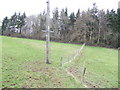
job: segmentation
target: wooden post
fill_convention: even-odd
[[[83,82],[84,81],[84,77],[86,70],[85,63],[84,61],[84,65],[83,68],[81,81]]]
[[[61,58],[61,66],[64,66],[62,65],[63,63],[62,61],[63,57],[61,57]]]
[[[50,12],[49,7],[49,0],[45,3],[47,3],[47,20],[46,27],[47,31],[46,38],[46,64],[50,64],[50,59],[49,61],[50,57],[50,52],[49,54],[50,46],[49,44],[50,40],[50,34],[49,30],[50,32],[49,21]]]
[[[84,81],[84,77],[86,70],[85,66],[83,69],[82,76],[81,82],[82,81],[83,82]]]
[[[50,32],[54,32],[55,31],[50,31],[50,11],[49,7],[50,9],[49,5],[50,7],[49,3],[50,4],[49,0],[45,3],[47,3],[47,15],[46,26],[46,30],[43,30],[41,31],[46,32],[46,64],[50,64]]]
[[[50,12],[49,5],[50,7],[49,2],[49,0],[45,3],[47,3],[47,13],[46,26],[46,30],[41,30],[44,32],[46,32],[46,64],[50,64],[50,32],[54,32],[52,31],[50,31]]]
[[[46,63],[49,64],[50,64],[50,32],[54,32],[53,31],[43,30],[41,31],[46,33]],[[48,28],[49,30],[49,27]]]

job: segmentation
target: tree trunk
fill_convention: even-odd
[[[97,42],[99,45],[100,39],[100,34],[101,30],[100,25],[99,23],[99,27],[98,38]]]
[[[86,43],[86,30],[84,30],[84,43]]]
[[[21,34],[22,30],[21,32],[21,27],[20,30],[19,34]]]
[[[93,32],[91,30],[90,32],[90,41],[92,44],[92,36]]]
[[[3,31],[2,29],[2,34],[0,35],[3,35]]]

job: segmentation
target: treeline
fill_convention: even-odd
[[[12,15],[10,19],[6,16],[3,20],[2,22],[1,31],[2,36],[3,35],[7,35],[12,36],[12,33],[17,32],[18,33],[19,31],[19,34],[23,34],[21,33],[22,31],[22,27],[26,24],[25,21],[26,15],[24,12],[21,16],[21,13],[18,13],[18,15],[15,11],[14,15]]]
[[[120,8],[119,8],[116,10],[108,10],[106,11],[97,9],[96,4],[93,4],[93,8],[86,11],[80,11],[79,8],[77,13],[72,12],[69,16],[68,11],[68,9],[62,9],[60,12],[57,7],[53,12],[52,18],[50,18],[50,29],[55,32],[53,33],[51,33],[51,40],[54,41],[70,43],[85,43],[89,45],[101,46],[105,47],[109,47],[116,48],[120,47],[120,42],[119,44],[120,36],[119,38],[120,32]],[[1,29],[2,33],[0,34],[4,35],[21,37],[30,38],[36,39],[45,40],[45,33],[41,31],[46,29],[46,18],[47,14],[45,11],[40,14],[36,16],[34,15],[26,17],[26,13],[20,14],[21,13],[17,14],[15,13],[10,19],[7,17],[5,17],[2,23],[2,27]]]

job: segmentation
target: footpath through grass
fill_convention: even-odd
[[[45,41],[35,40],[16,38],[10,37],[0,36],[1,39],[2,37],[2,87],[13,88],[13,87],[20,88],[24,88],[22,87],[29,88],[43,88],[47,87],[52,88],[84,88],[83,84],[78,82],[72,77],[68,74],[66,72],[61,66],[61,58],[62,56],[65,61],[70,55],[74,54],[76,50],[80,48],[81,45],[65,44],[61,43],[51,42],[51,56],[50,60],[51,64],[45,64],[45,49],[46,43]],[[71,67],[71,70],[76,70],[81,69],[84,62],[85,60],[86,64],[87,70],[94,72],[99,76],[103,75],[109,80],[113,83],[117,81],[118,77],[118,64],[118,60],[117,56],[118,54],[117,50],[95,47],[88,47],[86,46],[82,56],[79,56],[70,64],[67,65]],[[81,75],[81,74],[82,73],[78,74]]]

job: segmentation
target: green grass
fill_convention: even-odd
[[[94,84],[92,85],[97,85],[97,83],[102,82],[100,86],[99,87],[109,88],[112,87],[118,87],[118,51],[114,49],[110,49],[97,47],[92,47],[86,46],[83,51],[81,55],[77,57],[75,62],[72,62],[72,63],[68,65],[68,69],[70,67],[75,70],[78,71],[76,70],[81,70],[82,72],[83,67],[86,67],[86,72],[85,76],[89,83]],[[76,73],[76,75],[79,74],[81,73]],[[90,78],[89,77],[89,72],[90,74]],[[90,81],[93,80],[93,82]],[[90,80],[88,79],[92,79]]]
[[[76,50],[80,48],[81,45],[67,44],[61,43],[51,42],[51,55],[50,60],[51,64],[45,64],[45,46],[46,42],[45,41],[35,40],[16,38],[10,37],[0,36],[1,39],[2,37],[2,87],[13,88],[13,87],[20,88],[24,87],[27,88],[42,88],[46,87],[53,88],[84,88],[84,85],[80,82],[76,82],[74,78],[68,74],[66,72],[61,66],[61,57],[63,57],[63,61],[66,61],[69,56],[75,53]],[[82,68],[84,61],[85,61],[88,73],[89,72],[93,72],[100,76],[104,75],[104,77],[112,83],[113,81],[114,86],[118,87],[117,86],[114,82],[118,81],[118,57],[117,59],[118,51],[113,49],[102,48],[98,47],[92,47],[86,46],[83,51],[83,54],[78,56],[76,59],[66,66],[67,70],[71,67],[77,70]],[[95,81],[94,76],[90,77]],[[82,74],[80,72],[75,75],[80,74]],[[80,79],[79,77],[78,80]]]

